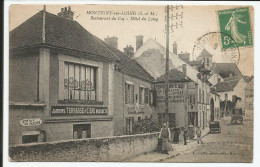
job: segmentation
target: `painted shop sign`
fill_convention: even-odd
[[[51,109],[51,114],[55,116],[61,116],[78,115],[107,115],[108,113],[107,107],[98,107],[90,106],[92,107],[72,106],[52,106]]]
[[[24,119],[20,121],[20,124],[23,126],[37,126],[42,124],[42,120],[39,118],[27,118],[29,119]]]

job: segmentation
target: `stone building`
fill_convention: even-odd
[[[245,109],[249,110],[253,110],[254,108],[254,79],[252,79],[247,85],[245,88]]]
[[[184,127],[184,126],[189,124],[198,125],[198,109],[197,105],[198,103],[197,84],[187,77],[184,73],[173,68],[169,73],[169,125],[172,127],[176,125],[180,127]],[[156,96],[156,101],[155,116],[157,116],[160,124],[162,124],[165,120],[165,81],[166,75],[164,74],[156,80],[155,87],[157,98]]]
[[[149,97],[153,79],[135,60],[131,59],[113,46],[112,47],[87,31],[77,22],[73,20],[73,13],[70,8],[63,8],[58,16],[42,10],[30,18],[10,32],[10,54],[9,101],[10,131],[9,135],[10,139],[10,145],[16,144],[47,141],[55,141],[85,138],[92,138],[126,134],[131,132],[131,123],[141,117],[149,116],[153,107],[149,104]]]

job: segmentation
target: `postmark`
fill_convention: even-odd
[[[217,11],[218,15],[219,22],[220,32],[224,32],[221,35],[221,41],[222,47],[223,49],[232,48],[236,47],[236,45],[239,47],[248,47],[253,46],[253,37],[250,20],[249,7],[244,7],[240,8],[237,8]],[[229,37],[232,36],[233,40]],[[235,45],[234,41],[235,42],[237,43]]]
[[[226,33],[220,32],[210,32],[203,35],[196,40],[193,47],[192,56],[193,60],[197,59],[199,57],[203,50],[205,51],[205,50],[212,56],[212,60],[215,62],[222,63],[234,63],[238,65],[239,64],[240,56],[240,52],[238,44],[233,38],[232,36]],[[227,36],[234,45],[234,47],[230,48],[223,49],[222,46],[221,41],[221,37],[223,36]]]

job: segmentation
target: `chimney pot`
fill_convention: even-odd
[[[73,20],[74,13],[71,11],[71,7],[69,5],[68,9],[70,10],[67,10],[67,7],[63,8],[61,8],[61,12],[57,14],[58,16],[71,20]]]
[[[71,11],[71,6],[68,6],[68,11]]]

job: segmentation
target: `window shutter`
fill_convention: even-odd
[[[127,105],[128,101],[128,85],[129,84],[125,83],[125,102]]]
[[[157,94],[156,90],[153,90],[153,106],[156,107],[157,105]]]
[[[147,88],[145,88],[145,103],[148,104],[149,100],[149,89]]]
[[[149,106],[152,106],[151,97],[152,90],[151,92],[151,90],[147,91],[149,92]]]

